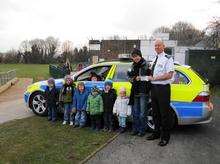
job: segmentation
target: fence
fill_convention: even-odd
[[[16,76],[16,70],[11,70],[7,72],[0,72],[0,86],[4,85],[5,84],[9,81],[15,78]]]

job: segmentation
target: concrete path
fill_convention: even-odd
[[[31,79],[24,78],[20,78],[18,82],[16,84],[6,91],[0,94],[0,123],[2,123],[16,119],[19,119],[31,116],[33,115],[32,111],[27,108],[24,103],[23,96],[23,94],[27,86],[31,84],[33,80]]]
[[[220,98],[216,96],[213,100],[215,110],[213,116],[213,120],[210,124],[198,125],[184,126],[174,129],[172,133],[171,140],[168,146],[164,147],[160,147],[156,144],[158,144],[159,140],[151,141],[147,141],[145,137],[141,138],[132,136],[127,133],[118,136],[116,140],[115,140],[99,152],[92,158],[86,163],[91,164],[155,164],[216,164],[220,164],[220,138],[219,140],[220,132]]]

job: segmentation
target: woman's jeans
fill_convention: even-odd
[[[132,108],[133,124],[133,132],[137,132],[143,134],[145,134],[146,126],[147,122],[147,118],[146,113],[147,115],[147,109],[148,111],[147,106],[148,100],[149,98],[147,94],[141,94],[139,95],[134,97],[134,104]]]

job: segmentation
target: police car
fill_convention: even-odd
[[[189,66],[175,64],[175,68],[174,81],[171,87],[171,102],[172,112],[176,120],[176,124],[182,125],[197,124],[207,123],[211,121],[212,117],[213,107],[210,98],[209,85],[205,79],[204,79]],[[131,83],[128,81],[127,72],[131,66],[132,62],[126,61],[114,61],[110,62],[104,62],[92,65],[89,66],[74,74],[72,77],[75,82],[83,81],[87,89],[91,89],[92,86],[96,85],[98,88],[103,89],[105,80],[110,79],[113,81],[113,86],[118,93],[120,87],[126,87],[128,96],[129,96],[131,87]],[[28,86],[26,91],[24,94],[24,99],[27,106],[36,114],[40,116],[43,116],[47,114],[46,106],[46,102],[44,96],[45,89],[47,85],[47,81],[40,81]],[[154,129],[154,124],[152,116],[152,109],[149,101],[148,107],[149,109],[146,117],[148,117],[147,125],[152,129]],[[101,77],[101,81],[94,82],[89,80],[90,72],[94,72]],[[56,79],[55,81],[57,89],[61,89],[64,83],[64,79]]]

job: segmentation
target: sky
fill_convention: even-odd
[[[60,39],[60,41],[71,40],[74,46],[80,46],[87,45],[89,39],[100,39],[115,35],[126,36],[129,38],[137,38],[144,35],[150,37],[154,29],[164,25],[169,27],[178,21],[186,21],[193,24],[197,28],[202,30],[207,26],[209,21],[213,19],[213,17],[220,16],[220,0],[0,0],[0,52],[4,52],[13,48],[18,49],[20,43],[24,40],[30,40],[36,38],[44,39],[49,36],[53,36]]]

